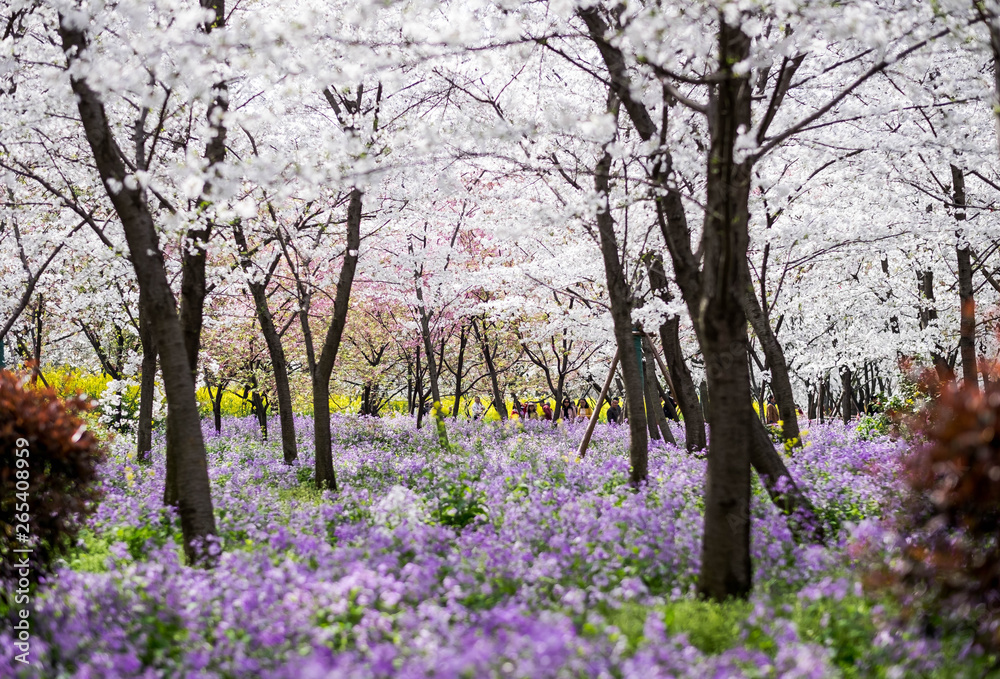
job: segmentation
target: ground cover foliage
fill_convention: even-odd
[[[931,638],[926,620],[903,619],[889,595],[861,586],[870,564],[899,561],[892,516],[902,507],[901,464],[905,444],[882,438],[867,442],[837,425],[812,428],[788,466],[808,488],[833,536],[827,548],[795,544],[783,519],[755,484],[752,511],[756,590],[750,601],[711,605],[693,597],[699,558],[704,460],[667,445],[652,446],[649,484],[636,493],[628,487],[627,428],[600,427],[583,462],[573,456],[582,425],[448,423],[449,449],[443,449],[433,426],[414,431],[412,419],[343,418],[334,420],[335,461],[344,488],[336,494],[314,490],[308,453],[297,465],[283,465],[279,441],[261,442],[256,420],[226,419],[221,436],[205,423],[213,496],[219,528],[219,563],[213,571],[184,567],[178,519],[162,508],[163,450],[159,440],[150,467],[137,464],[125,439],[113,443],[101,472],[105,497],[64,566],[38,587],[33,638],[37,654],[32,668],[14,663],[10,632],[0,634],[2,676],[163,677],[703,677],[982,677],[995,669],[995,659],[974,650],[970,620],[935,618]],[[296,421],[303,452],[312,436],[310,419]]]

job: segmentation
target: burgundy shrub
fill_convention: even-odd
[[[81,415],[91,408],[84,396],[61,400],[52,388],[34,388],[13,373],[0,370],[0,554],[13,555],[13,550],[30,548],[29,562],[32,579],[48,571],[54,559],[72,546],[82,521],[100,498],[97,467],[104,453],[93,433],[87,429]],[[0,561],[0,582],[11,582],[17,575],[16,559],[9,556]],[[27,519],[27,530],[22,529],[23,520]]]
[[[914,492],[907,505],[905,521],[910,531],[903,553],[905,565],[902,583],[911,591],[920,592],[925,603],[974,623],[982,642],[995,648],[1000,647],[1000,479],[1000,385],[994,378],[983,391],[962,388],[955,380],[939,382],[929,375],[924,380],[933,396],[921,412],[909,420],[909,426],[924,442],[917,442],[907,465],[907,482]]]

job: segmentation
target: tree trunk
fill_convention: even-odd
[[[659,331],[665,359],[670,373],[671,382],[676,389],[674,394],[684,419],[686,449],[690,452],[704,449],[707,445],[704,417],[691,374],[684,360],[679,337],[679,317],[675,315],[661,325]],[[672,300],[662,260],[658,255],[648,255],[646,259],[647,273],[651,289],[665,304]]]
[[[429,382],[433,403],[440,403],[439,374],[438,367],[434,354],[430,325],[430,317],[424,305],[422,286],[419,280],[416,287],[416,294],[419,308],[421,335],[423,342]]]
[[[218,434],[221,434],[221,422],[222,408],[221,408],[224,389],[221,384],[216,386],[216,393],[212,401],[214,423],[215,429]]]
[[[934,303],[935,299],[932,270],[918,272],[918,287],[922,302],[919,311],[919,326],[922,331],[930,326],[930,322],[939,318]],[[939,379],[945,381],[952,377],[952,372],[947,360],[943,354],[940,345],[931,350],[931,358]]]
[[[360,246],[360,225],[362,217],[362,191],[355,187],[350,193],[347,217],[347,234],[344,261],[339,275],[334,303],[333,314],[313,376],[313,387],[315,422],[316,487],[322,489],[337,490],[336,476],[333,469],[329,403],[329,383],[346,322],[349,308],[350,294],[357,266]]]
[[[267,408],[265,402],[255,385],[251,393],[251,399],[252,409],[260,428],[263,441],[268,441],[268,435]]]
[[[620,351],[616,350],[607,376],[598,396],[584,436],[578,449],[577,455],[580,460],[584,457],[595,427],[598,421],[603,404],[607,397],[620,357]]]
[[[789,517],[789,526],[797,542],[801,543],[810,542],[821,544],[825,543],[825,531],[812,503],[795,482],[773,444],[764,425],[755,417],[751,416],[752,431],[750,450],[751,463],[772,501],[785,516]]]
[[[460,409],[460,402],[462,394],[461,388],[464,365],[464,356],[468,340],[467,327],[463,324],[460,329],[460,344],[457,362],[454,403],[452,415],[453,419],[457,419]]]
[[[148,301],[149,318],[160,357],[166,395],[175,426],[168,433],[168,448],[177,453],[178,506],[186,556],[189,563],[211,562],[212,558],[204,549],[205,539],[216,534],[205,451],[195,394],[195,385],[174,298],[169,285],[154,223],[141,187],[125,181],[129,176],[99,96],[85,81],[72,74],[70,81],[88,142],[107,194],[123,226],[137,280]],[[59,32],[71,74],[76,72],[75,65],[88,51],[87,37],[76,21],[68,21],[59,16]]]
[[[140,289],[139,312],[139,336],[142,353],[140,392],[140,399],[137,430],[137,460],[144,464],[150,462],[150,453],[152,445],[152,418],[155,393],[155,386],[157,359],[156,349],[151,321],[148,316],[148,302]]]
[[[488,337],[486,333],[485,319],[481,332],[479,329],[475,318],[472,323],[473,330],[481,349],[487,369],[489,375],[495,408],[503,421],[508,420],[508,414],[504,400],[500,391],[498,376],[493,356],[490,351]]]
[[[851,381],[852,379],[852,372],[849,367],[844,366],[840,368],[840,372],[842,383],[842,409],[843,423],[848,426],[853,416],[853,393]]]
[[[699,398],[703,416],[706,422],[710,424],[710,399],[708,389],[707,381],[703,379],[700,383],[699,388]]]
[[[966,387],[978,389],[978,373],[975,343],[975,305],[970,247],[963,229],[959,229],[957,235],[958,239],[957,250],[959,293],[961,305],[960,342],[964,383]],[[954,192],[955,220],[962,223],[966,218],[965,208],[966,204],[964,176],[962,170],[951,164]]]
[[[654,427],[659,429],[660,434],[652,438],[661,438],[672,445],[677,446],[676,442],[666,420],[658,394],[659,390],[657,382],[655,362],[653,355],[653,350],[650,340],[645,335],[642,339],[643,352],[647,358],[644,373],[647,417],[649,421],[654,423]],[[651,436],[654,428],[650,428]]]
[[[615,221],[610,211],[610,170],[613,159],[606,149],[595,170],[595,188],[601,201],[596,218],[607,283],[616,343],[622,359],[620,363],[625,384],[626,403],[630,406],[638,403],[640,407],[630,407],[629,417],[630,441],[631,482],[635,487],[647,480],[648,471],[648,444],[645,416],[641,405],[644,399],[644,390],[635,356],[632,320],[630,291],[619,256],[619,248],[615,232]],[[612,108],[617,114],[618,104],[614,102]]]
[[[552,423],[555,427],[562,413],[562,400],[564,395],[566,371],[568,363],[568,354],[564,354],[560,357],[557,357],[557,370],[558,374],[556,386],[554,393],[555,400],[553,413]]]
[[[188,230],[182,245],[181,292],[178,315],[193,383],[197,384],[197,368],[203,319],[204,304],[207,293],[206,279],[207,247],[213,225],[209,218]],[[228,109],[228,87],[224,80],[213,85],[213,101],[205,114],[212,132],[212,137],[206,145],[205,156],[209,171],[225,161],[226,149],[226,128],[222,118]],[[164,500],[167,505],[176,506],[179,501],[178,453],[170,443],[178,438],[170,433],[178,425],[172,421],[172,409],[168,408],[167,418],[166,473]],[[217,26],[224,26],[226,17],[224,0],[201,0],[202,7],[214,11],[215,19],[202,25],[202,29],[207,35]],[[204,185],[199,201],[199,205],[208,205],[212,198],[212,182],[210,178]]]
[[[31,384],[35,385],[41,376],[41,357],[43,342],[44,295],[38,294],[36,305],[33,311],[33,324],[32,361]]]
[[[798,447],[802,445],[793,393],[787,365],[783,351],[771,327],[751,286],[748,285],[741,298],[745,312],[753,330],[759,340],[771,373],[771,388],[777,402],[782,425],[782,438],[793,446]]]
[[[415,406],[415,400],[413,376],[413,369],[407,355],[407,414],[411,416],[413,415]]]
[[[283,456],[285,464],[293,464],[298,456],[287,363],[281,340],[270,311],[266,291],[266,282],[257,281],[252,274],[252,263],[250,259],[248,245],[241,225],[237,222],[233,228],[234,239],[239,249],[240,265],[247,277],[247,283],[254,301],[256,314],[268,351],[275,380],[275,390],[278,404]]]
[[[976,3],[977,7],[983,8],[990,37],[990,47],[994,62],[992,66],[993,84],[994,88],[992,100],[996,142],[1000,151],[1000,20],[997,15],[995,9],[987,9],[987,3]]]
[[[699,337],[705,358],[708,387],[712,398],[710,414],[712,429],[709,446],[704,531],[698,589],[705,596],[716,601],[748,596],[752,586],[752,566],[750,554],[750,456],[746,443],[754,427],[749,386],[747,319],[740,300],[748,283],[745,275],[748,244],[749,198],[751,167],[747,160],[739,164],[733,156],[740,133],[751,128],[751,102],[748,76],[733,73],[733,66],[749,57],[751,39],[738,27],[732,26],[719,14],[719,72],[724,76],[716,87],[709,123],[711,142],[707,171],[707,198],[702,240],[704,264],[698,322]]]
[[[422,424],[423,414],[424,397],[423,380],[421,366],[421,347],[417,344],[416,349],[415,389],[415,403],[417,410],[416,428],[420,429]]]

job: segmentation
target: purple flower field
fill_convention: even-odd
[[[0,633],[0,676],[7,677],[547,677],[866,677],[983,676],[985,663],[960,633],[931,640],[897,622],[890,602],[861,591],[865,563],[891,556],[890,519],[901,493],[896,476],[902,445],[886,441],[861,441],[840,426],[813,427],[789,465],[836,535],[827,548],[795,545],[784,520],[757,485],[752,510],[756,592],[750,601],[721,605],[698,602],[693,594],[699,565],[703,460],[659,443],[651,449],[649,485],[636,493],[628,489],[627,428],[601,426],[585,461],[573,461],[583,427],[448,422],[453,451],[442,452],[431,427],[416,431],[410,419],[334,419],[334,456],[341,492],[320,494],[312,488],[311,419],[298,418],[301,464],[283,465],[278,441],[261,442],[255,421],[225,420],[221,437],[205,424],[222,555],[214,571],[183,566],[178,522],[161,508],[164,468],[161,440],[150,469],[129,459],[130,440],[116,442],[103,472],[106,495],[74,555],[36,594],[31,668],[14,662],[11,632]]]

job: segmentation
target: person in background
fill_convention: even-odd
[[[522,404],[522,419],[527,420],[532,420],[537,419],[537,409],[536,411],[537,404],[529,400]]]
[[[543,419],[549,421],[553,420],[553,411],[551,406],[547,400],[542,401],[541,405],[543,413]]]
[[[581,421],[589,421],[593,414],[593,411],[586,398],[580,398],[577,405],[577,409],[578,419]]]
[[[776,405],[773,393],[768,397],[765,412],[765,417],[767,425],[777,424],[780,420],[780,416],[778,408]]]
[[[482,418],[484,414],[485,410],[480,397],[476,396],[472,405],[470,409],[470,413],[473,420],[478,420]]]
[[[522,404],[516,394],[517,393],[512,392],[512,414],[516,414],[519,418],[524,419],[524,409]]]
[[[577,411],[575,406],[569,396],[564,396],[561,406],[561,416],[564,421],[568,422],[574,420],[576,417]]]
[[[671,396],[670,394],[666,394],[663,403],[664,414],[667,419],[677,422],[678,421],[677,408],[677,404]]]
[[[621,424],[622,416],[622,410],[617,397],[612,399],[612,400],[606,414],[608,424]]]

